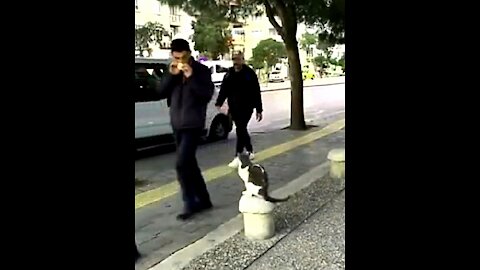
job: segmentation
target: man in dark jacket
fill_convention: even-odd
[[[207,188],[196,159],[196,150],[205,126],[207,106],[213,96],[214,86],[211,80],[210,70],[205,66],[199,63],[193,59],[188,42],[182,39],[177,39],[172,41],[171,46],[172,56],[173,60],[169,67],[169,71],[162,79],[160,83],[157,87],[157,93],[161,99],[167,99],[167,103],[170,108],[170,117],[177,148],[177,154],[176,169],[184,203],[184,211],[176,217],[183,221],[197,213],[211,208],[212,206]]]
[[[254,156],[253,147],[248,133],[247,126],[253,114],[253,109],[256,109],[256,117],[257,121],[262,121],[262,104],[260,87],[256,73],[244,63],[244,57],[242,53],[236,53],[233,59],[234,65],[227,73],[224,78],[216,103],[217,108],[220,109],[227,98],[229,111],[236,126],[237,141],[235,154],[235,158],[227,166],[237,168],[239,164],[238,154],[242,153],[245,149],[253,160]]]

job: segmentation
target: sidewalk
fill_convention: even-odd
[[[168,173],[163,167],[175,162],[165,154],[136,164],[137,174],[152,172],[146,182],[162,192],[157,195],[163,198],[155,202],[136,209],[135,227],[137,243],[143,256],[136,265],[136,269],[141,270],[149,269],[178,251],[206,237],[210,232],[214,231],[238,215],[238,201],[244,186],[239,180],[238,176],[221,161],[230,159],[232,146],[228,146],[231,142],[224,142],[207,146],[199,152],[199,160],[203,165],[205,178],[215,207],[211,210],[187,222],[180,222],[175,219],[175,215],[182,209],[182,203],[178,193],[165,197],[165,192],[173,190],[167,177],[160,177]],[[267,168],[270,178],[270,191],[274,191],[292,183],[296,179],[320,164],[325,163],[328,152],[331,148],[345,147],[345,136],[343,115],[337,115],[319,126],[308,131],[281,130],[266,134],[259,134],[253,137],[258,150],[256,160]],[[142,201],[137,198],[141,194],[137,194],[136,203]],[[155,173],[150,170],[162,168]],[[162,267],[157,269],[174,269]],[[296,200],[292,199],[287,205]],[[301,208],[296,206],[295,211]],[[225,175],[223,171],[230,172]],[[276,192],[271,192],[274,197]]]
[[[274,196],[283,197],[294,189],[304,188],[294,194],[289,201],[277,205],[274,213],[276,224],[276,234],[273,238],[263,241],[250,241],[243,236],[243,224],[241,214],[219,227],[200,240],[174,254],[151,269],[156,270],[162,269],[177,270],[247,270],[286,269],[290,270],[333,269],[344,269],[345,246],[344,229],[345,220],[344,207],[344,192],[345,184],[344,179],[333,179],[328,176],[328,164],[324,163],[296,179],[291,181],[291,187],[283,187],[273,192]]]
[[[238,200],[244,187],[236,174],[220,160],[231,160],[231,147],[226,147],[230,142],[223,142],[212,146],[208,146],[199,153],[199,162],[203,163],[204,175],[215,208],[187,222],[179,222],[174,218],[182,208],[182,203],[178,193],[165,197],[165,191],[172,191],[171,182],[167,177],[159,177],[168,173],[163,168],[150,176],[146,183],[154,186],[160,193],[156,195],[164,197],[153,203],[136,209],[135,227],[137,243],[143,256],[136,265],[137,270],[146,270],[167,258],[172,254],[197,241],[238,215]],[[306,131],[282,130],[266,134],[260,134],[254,137],[258,148],[256,160],[268,169],[270,181],[270,191],[274,191],[288,184],[319,164],[325,163],[327,154],[330,149],[344,146],[344,130],[334,131],[343,126],[335,123],[343,123],[343,116],[339,115],[332,119],[328,120],[330,128],[323,126]],[[156,157],[141,163],[145,166],[137,166],[137,173],[146,172],[156,168],[169,165],[173,168],[174,160],[166,156]],[[136,203],[141,201],[137,197],[142,195],[137,194]],[[225,175],[223,171],[229,171]]]
[[[305,80],[304,83],[304,87],[318,86],[332,84],[336,84],[345,83],[345,76],[342,76],[338,77],[330,77],[318,79],[310,80]],[[262,83],[260,84],[262,92],[263,91],[272,91],[277,90],[290,89],[290,81],[284,81],[286,82],[276,83]]]

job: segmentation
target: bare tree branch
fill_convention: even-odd
[[[272,7],[268,1],[266,0],[263,1],[263,2],[266,9],[266,14],[270,22],[276,30],[282,37],[283,38],[285,37],[285,33],[283,29],[276,20],[275,17],[275,13]]]
[[[296,33],[297,24],[297,20],[296,15],[294,3],[289,3],[292,5],[286,5],[289,4],[284,1],[280,0],[273,0],[275,3],[275,7],[277,12],[279,16],[282,21],[282,24],[284,31],[294,32]],[[287,30],[286,28],[291,28]]]

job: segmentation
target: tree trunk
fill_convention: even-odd
[[[291,84],[291,104],[290,125],[290,129],[299,130],[304,130],[307,128],[305,122],[303,104],[303,82],[301,66],[297,39],[296,38],[298,18],[296,14],[295,6],[282,1],[275,1],[275,5],[272,7],[268,1],[264,0],[263,2],[265,6],[267,17],[282,38],[285,44],[289,65]],[[275,15],[279,16],[282,22],[282,26],[275,20]]]
[[[301,66],[298,47],[297,41],[295,35],[286,36],[290,39],[285,41],[286,49],[288,58],[290,75],[291,83],[291,104],[290,125],[290,129],[297,130],[303,130],[307,129],[304,117],[303,98],[303,82]]]

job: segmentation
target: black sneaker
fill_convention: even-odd
[[[184,221],[188,219],[189,219],[195,215],[198,211],[187,210],[177,215],[177,220],[181,220]]]
[[[211,209],[213,206],[211,202],[209,200],[207,203],[203,203],[199,204],[198,209],[198,211],[203,211]]]
[[[193,216],[200,211],[196,206],[189,206],[191,207],[184,206],[184,211],[177,215],[177,220],[181,220],[183,221],[189,219]]]
[[[207,210],[212,208],[213,206],[211,202],[206,202],[208,203],[203,203],[196,206],[192,209],[187,209],[183,212],[177,215],[177,220],[181,220],[184,221],[189,219],[195,215],[196,214]]]

